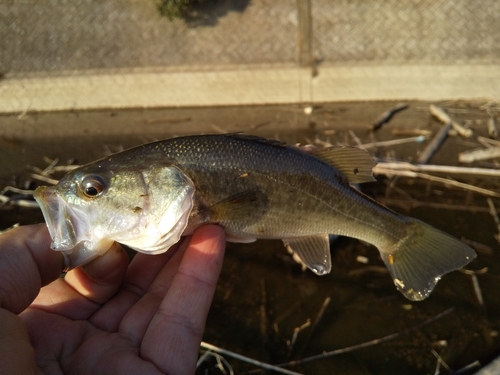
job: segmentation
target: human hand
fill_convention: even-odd
[[[45,225],[23,226],[0,235],[0,373],[17,374],[67,374],[193,374],[207,315],[223,261],[225,238],[222,229],[216,226],[205,226],[162,255],[137,254],[129,265],[126,253],[117,243],[104,255],[85,266],[69,271],[64,278],[58,278],[64,266],[63,255],[50,249],[50,238]]]

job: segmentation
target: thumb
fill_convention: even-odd
[[[50,249],[51,238],[44,224],[17,227],[0,235],[0,306],[16,314],[27,308],[39,292],[41,287],[58,278],[63,270],[64,262],[63,255]]]
[[[129,263],[128,256],[121,246],[115,242],[107,252],[86,265],[72,270],[67,273],[65,277],[65,282],[82,295],[92,301],[101,304],[105,302],[115,294],[121,284]]]

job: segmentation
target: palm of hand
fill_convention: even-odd
[[[33,303],[20,316],[25,323],[35,352],[37,366],[46,374],[76,373],[81,374],[193,374],[206,318],[221,266],[224,241],[220,228],[207,227],[201,229],[175,249],[171,249],[165,254],[154,256],[138,254],[128,266],[128,258],[118,244],[102,257],[82,268],[70,271],[65,278],[61,278],[44,287]]]

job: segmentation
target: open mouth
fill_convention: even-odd
[[[52,250],[64,251],[73,249],[78,243],[85,239],[82,236],[81,220],[78,220],[78,215],[74,209],[70,208],[65,200],[57,194],[54,187],[38,187],[33,194],[41,209],[49,231],[53,241],[51,245]]]
[[[110,247],[113,241],[107,240],[91,241],[90,227],[85,210],[72,206],[58,194],[55,187],[38,187],[34,193],[34,197],[40,206],[50,234],[52,238],[51,249],[64,253],[65,267],[66,271],[87,263],[106,252]]]

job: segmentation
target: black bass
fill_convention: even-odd
[[[449,235],[418,220],[397,214],[352,188],[349,184],[372,181],[372,167],[376,164],[370,155],[356,148],[338,147],[309,151],[254,136],[235,134],[180,137],[142,145],[99,160],[71,171],[55,187],[40,187],[35,192],[35,198],[40,205],[53,240],[51,248],[64,252],[69,269],[84,264],[107,251],[114,240],[141,252],[153,254],[165,252],[184,235],[188,235],[201,225],[214,222],[224,228],[229,242],[251,242],[257,239],[282,239],[286,247],[297,255],[311,270],[320,275],[328,273],[331,267],[328,234],[334,234],[356,238],[377,246],[398,290],[411,300],[421,300],[427,297],[443,274],[463,267],[477,256],[469,246]]]

